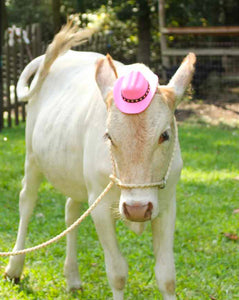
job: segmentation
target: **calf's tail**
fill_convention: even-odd
[[[47,49],[45,55],[40,56],[35,59],[28,64],[23,71],[19,79],[17,86],[17,93],[19,100],[23,101],[27,101],[38,91],[47,75],[52,65],[57,58],[62,55],[66,52],[72,47],[80,44],[85,41],[93,35],[95,29],[83,29],[79,30],[78,26],[74,25],[70,21],[64,26],[63,26],[59,33],[55,35],[54,39]],[[35,74],[35,76],[32,82],[30,89],[28,87],[28,82],[30,77]]]

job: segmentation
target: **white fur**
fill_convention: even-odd
[[[121,114],[112,103],[108,113],[101,92],[106,95],[113,85],[113,76],[110,67],[99,71],[95,81],[96,62],[103,57],[101,54],[70,51],[56,59],[44,81],[35,93],[29,98],[26,132],[26,151],[25,174],[22,190],[20,194],[20,223],[15,250],[24,248],[27,226],[36,201],[37,190],[44,175],[55,187],[68,197],[66,205],[66,221],[67,227],[78,218],[80,203],[88,198],[89,204],[93,202],[108,183],[111,166],[109,149],[103,138],[107,128],[114,138],[118,146],[113,151],[117,165],[117,171],[120,178],[128,183],[141,183],[159,180],[165,173],[172,148],[172,139],[159,147],[157,142],[160,135],[165,129],[170,128],[173,113],[162,99],[160,95],[156,94],[148,110],[145,114],[147,139],[141,161],[135,162],[131,150],[137,151],[137,146],[134,126],[129,126],[129,116]],[[119,251],[115,234],[115,218],[111,207],[117,207],[119,202],[119,210],[123,218],[122,203],[153,203],[152,226],[156,264],[155,271],[158,285],[163,294],[165,299],[176,299],[173,289],[169,290],[168,283],[176,280],[173,259],[173,239],[175,216],[175,189],[182,165],[179,145],[165,190],[149,189],[122,190],[121,195],[118,188],[114,187],[92,213],[93,218],[100,241],[104,250],[107,275],[113,292],[114,300],[123,299],[123,291],[127,276],[127,263]],[[67,236],[67,253],[65,265],[65,274],[69,289],[81,288],[81,282],[78,271],[76,247],[76,229]],[[5,273],[11,278],[20,277],[23,268],[24,256],[11,257]],[[36,70],[36,65],[41,63],[42,58],[38,58],[30,64],[21,76],[19,83],[24,86],[32,72]],[[146,72],[152,72],[143,65],[124,66],[120,63],[114,62],[120,76],[133,68]],[[140,234],[144,227],[141,223],[132,223],[131,228]],[[180,93],[185,89],[188,82],[183,82]],[[177,76],[177,84],[180,84]],[[174,132],[170,132],[171,138]]]

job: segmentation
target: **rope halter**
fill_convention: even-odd
[[[175,117],[173,118],[174,134],[174,143],[170,161],[169,162],[167,170],[164,177],[163,177],[161,181],[157,182],[148,183],[136,184],[123,183],[116,175],[116,167],[115,160],[112,153],[112,148],[110,144],[110,151],[112,166],[112,173],[109,177],[111,181],[121,188],[127,189],[142,188],[142,189],[149,188],[157,187],[160,189],[164,189],[167,183],[168,177],[169,177],[176,151],[177,148],[178,132],[176,121]]]

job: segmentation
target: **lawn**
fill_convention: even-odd
[[[185,124],[180,125],[179,132],[184,163],[184,167],[177,191],[177,217],[175,237],[175,258],[177,274],[177,298],[183,300],[190,299],[194,300],[215,299],[220,300],[239,299],[238,267],[239,257],[239,243],[236,239],[239,234],[239,215],[235,210],[239,208],[239,191],[238,187],[239,161],[239,130],[234,128],[214,127],[203,124]],[[19,285],[14,285],[10,282],[3,279],[4,269],[8,261],[8,258],[0,258],[0,300],[27,299],[37,299],[41,300],[50,299],[86,299],[103,300],[112,298],[105,272],[103,253],[96,234],[91,218],[89,216],[79,228],[79,266],[84,288],[83,292],[67,293],[63,270],[65,252],[65,239],[43,250],[27,255],[23,278]],[[22,124],[19,128],[7,129],[0,133],[0,251],[8,251],[14,246],[18,224],[18,196],[21,186],[21,179],[23,175],[24,155],[24,128]],[[152,251],[152,239],[150,225],[140,238],[127,229],[120,221],[117,226],[118,235],[122,251],[129,262],[129,277],[125,292],[125,299],[140,300],[162,299],[157,289],[154,273],[154,259]],[[35,245],[50,238],[64,229],[64,204],[65,198],[60,194],[48,183],[44,181],[39,192],[39,200],[30,224],[27,242],[27,246]]]

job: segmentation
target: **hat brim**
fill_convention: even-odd
[[[150,90],[147,96],[142,101],[135,103],[129,103],[125,101],[122,97],[121,90],[122,84],[124,77],[119,77],[115,83],[113,91],[115,105],[120,111],[126,114],[138,114],[144,111],[149,105],[154,96],[156,89],[158,85],[158,76],[153,73],[152,72],[151,79],[147,78],[148,82],[149,82]]]

